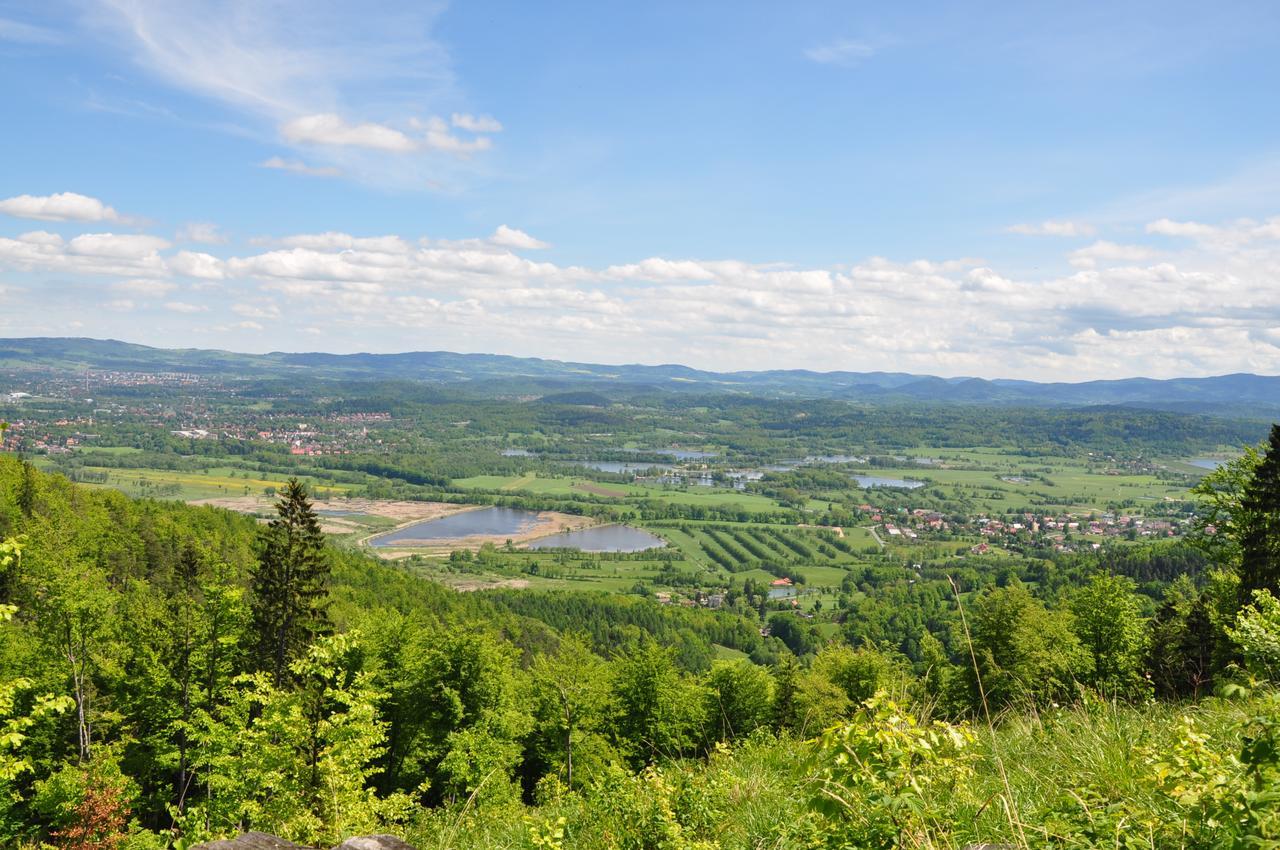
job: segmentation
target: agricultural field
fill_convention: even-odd
[[[567,497],[578,496],[593,496],[623,500],[652,499],[686,505],[729,506],[755,511],[766,511],[778,508],[777,501],[766,496],[729,489],[697,486],[675,486],[599,481],[584,477],[553,476],[549,474],[528,473],[518,476],[502,476],[486,475],[455,479],[452,485],[460,489],[489,492],[527,492],[532,494]]]
[[[268,477],[256,472],[231,466],[212,467],[200,470],[179,470],[124,467],[98,467],[89,466],[79,468],[77,481],[88,486],[114,488],[130,496],[188,501],[239,496],[264,495],[269,497],[283,486],[288,476]],[[334,482],[303,473],[296,476],[307,484],[318,500],[339,497],[355,489],[353,485]]]

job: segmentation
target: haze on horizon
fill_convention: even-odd
[[[387,4],[372,12],[356,4],[90,0],[0,6],[0,82],[8,130],[0,140],[0,335],[115,338],[160,347],[349,352],[452,350],[603,363],[677,363],[717,371],[786,368],[963,375],[1056,381],[1280,371],[1280,114],[1272,106],[1280,69],[1280,7],[1267,2],[1078,4],[1060,8],[961,4],[659,4],[609,9],[590,4]]]

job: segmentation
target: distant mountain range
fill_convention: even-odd
[[[1280,377],[1241,373],[1202,378],[1150,379],[1146,378],[1050,383],[1006,379],[948,378],[903,373],[790,370],[711,372],[678,365],[605,365],[499,355],[426,352],[383,354],[274,353],[258,355],[199,349],[162,349],[111,340],[79,338],[0,338],[0,369],[31,368],[78,371],[87,369],[150,372],[175,371],[255,378],[285,377],[302,373],[319,378],[351,380],[392,379],[451,384],[478,384],[513,392],[522,387],[539,392],[607,392],[609,388],[658,390],[672,392],[718,392],[890,402],[934,402],[994,405],[1076,406],[1117,405],[1236,416],[1267,417],[1280,412]]]

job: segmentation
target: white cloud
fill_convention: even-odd
[[[1149,223],[1146,228],[1147,233],[1194,240],[1203,245],[1222,250],[1228,250],[1250,243],[1280,239],[1280,215],[1261,222],[1250,219],[1240,219],[1221,225],[1210,225],[1192,221],[1176,221],[1166,218]]]
[[[225,276],[223,261],[216,257],[203,252],[181,251],[168,260],[168,268],[176,274],[208,280],[219,280]]]
[[[337,114],[325,113],[293,119],[281,127],[281,134],[287,141],[298,144],[312,144],[339,147],[350,147],[402,154],[414,153],[427,150],[465,156],[491,147],[491,142],[485,135],[465,140],[449,131],[449,125],[439,118],[432,118],[425,121],[411,120],[410,126],[422,134],[414,137],[387,125],[369,122],[351,124]]]
[[[527,250],[535,250],[548,248],[549,244],[533,237],[524,231],[501,224],[495,231],[489,239],[492,244],[509,248]]]
[[[1146,227],[1146,233],[1179,237],[1201,238],[1214,235],[1218,232],[1218,228],[1208,225],[1192,222],[1178,222],[1167,218],[1163,218],[1157,221],[1149,223]]]
[[[421,149],[437,151],[465,157],[472,153],[489,149],[492,143],[490,139],[482,135],[471,139],[464,139],[452,133],[449,128],[449,124],[439,117],[432,117],[426,120],[411,119],[410,126],[424,134],[416,143]]]
[[[491,116],[485,115],[477,116],[465,113],[452,113],[451,122],[454,127],[473,133],[497,133],[503,130],[502,124]]]
[[[67,243],[67,253],[84,256],[128,260],[140,260],[157,256],[158,252],[169,247],[170,243],[159,237],[143,234],[90,233],[76,236]]]
[[[176,289],[176,285],[166,280],[145,278],[122,281],[112,285],[114,291],[133,296],[153,299],[161,297]]]
[[[280,308],[274,303],[251,304],[247,303],[237,303],[232,305],[232,311],[238,315],[252,319],[278,319],[281,314]]]
[[[15,217],[47,221],[77,221],[81,222],[122,221],[122,216],[113,208],[95,198],[72,192],[64,192],[46,196],[20,195],[0,201],[0,212]]]
[[[110,297],[138,308],[159,304],[175,314],[165,326],[196,332],[182,315],[227,310],[238,323],[200,328],[234,335],[253,330],[246,322],[273,328],[273,345],[315,346],[306,328],[319,328],[334,347],[401,351],[423,347],[502,351],[608,362],[665,360],[715,368],[791,367],[873,369],[1068,380],[1135,374],[1201,374],[1239,370],[1280,372],[1280,234],[1269,221],[1218,223],[1176,252],[1103,240],[1064,254],[1076,266],[1066,274],[1026,275],[985,259],[895,261],[878,257],[827,267],[657,256],[603,267],[574,266],[533,260],[520,253],[539,240],[508,226],[488,237],[448,241],[324,231],[257,241],[258,247],[219,256],[183,250],[154,237],[91,233],[70,239],[42,230],[0,240],[0,268],[30,274],[41,287],[41,314],[20,317],[34,327],[64,298],[63,321],[83,310],[83,284],[62,288],[69,275],[105,276]],[[134,327],[110,312],[124,307],[103,297],[103,328]],[[1216,239],[1221,232],[1248,236],[1235,244]],[[225,284],[182,283],[192,276]]]
[[[820,64],[829,64],[847,66],[851,66],[876,54],[879,50],[879,46],[868,41],[848,39],[841,39],[833,42],[808,48],[804,51],[804,55],[809,59]]]
[[[391,152],[406,153],[417,149],[417,144],[401,131],[384,125],[369,122],[352,125],[335,113],[325,113],[300,117],[285,123],[281,128],[281,134],[287,140],[295,143],[358,147]]]
[[[1087,223],[1083,222],[1056,220],[1047,220],[1039,223],[1022,223],[1013,225],[1007,228],[1007,232],[1024,235],[1037,235],[1063,237],[1072,237],[1091,236],[1096,233],[1096,228]]]
[[[277,156],[273,156],[260,163],[260,167],[287,171],[310,176],[329,177],[335,177],[340,176],[342,172],[336,167],[326,166],[318,167],[308,165],[300,160],[290,160]]]
[[[227,237],[216,224],[205,222],[191,222],[180,228],[175,236],[176,242],[191,242],[215,245],[224,244],[229,241]]]
[[[165,309],[176,313],[187,314],[192,314],[207,311],[208,306],[179,301],[171,301],[164,304]]]
[[[412,247],[399,236],[359,237],[337,232],[326,232],[315,234],[302,234],[276,239],[259,240],[260,244],[267,244],[290,248],[303,248],[321,251],[332,250],[358,250],[376,253],[408,253]]]
[[[448,53],[432,36],[445,4],[417,4],[398,9],[395,14],[371,15],[358,6],[326,5],[322,8],[304,0],[256,3],[245,0],[174,0],[164,3],[135,0],[90,0],[85,32],[113,42],[164,85],[218,100],[240,113],[235,129],[276,133],[288,143],[308,151],[307,161],[272,156],[262,166],[315,176],[341,176],[402,189],[407,185],[427,189],[452,180],[459,166],[427,156],[440,151],[459,161],[492,145],[487,137],[462,138],[449,131],[449,123],[411,135],[411,116],[430,108],[456,107],[460,99]],[[458,111],[456,127],[474,133],[496,132],[501,126],[493,117]],[[370,92],[377,92],[378,116],[363,113]],[[387,161],[386,152],[415,158],[410,169],[405,162]]]
[[[1069,258],[1070,264],[1080,267],[1095,267],[1099,261],[1132,263],[1149,261],[1157,256],[1156,252],[1144,246],[1120,244],[1104,240],[1099,240],[1086,247],[1071,252]]]

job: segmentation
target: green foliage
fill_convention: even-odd
[[[670,651],[651,643],[634,649],[615,660],[613,665],[614,729],[617,744],[634,766],[642,766],[660,759],[671,759],[693,754],[704,733],[707,701],[705,688],[679,670]]]
[[[746,661],[716,663],[706,678],[708,700],[707,713],[719,741],[732,741],[769,727],[773,717],[773,680],[765,669]]]
[[[1274,681],[1280,681],[1280,601],[1268,589],[1253,590],[1253,601],[1239,612],[1235,625],[1227,629],[1228,636],[1235,643],[1251,672]]]
[[[1250,593],[1258,588],[1280,593],[1280,422],[1272,426],[1267,449],[1247,482],[1240,502],[1241,528],[1239,533],[1241,593],[1241,602],[1247,602]]]
[[[1124,697],[1141,696],[1149,687],[1143,676],[1148,640],[1148,626],[1140,611],[1132,580],[1098,573],[1072,595],[1071,610],[1074,617],[1073,630],[1091,661],[1089,673],[1083,681],[1106,694]]]
[[[955,827],[944,816],[944,801],[965,792],[965,785],[974,771],[973,734],[964,727],[938,722],[923,723],[881,692],[870,698],[852,721],[825,731],[818,745],[815,807],[829,818],[826,843],[832,846],[875,848],[927,846],[944,843]]]
[[[228,700],[216,713],[198,711],[194,724],[192,762],[196,778],[206,790],[205,801],[192,806],[181,819],[184,835],[223,835],[247,828],[265,829],[292,840],[310,843],[333,842],[345,836],[376,829],[384,817],[400,815],[409,801],[399,794],[378,799],[369,783],[385,745],[386,729],[374,710],[378,694],[372,687],[369,674],[353,670],[356,645],[351,634],[319,639],[290,669],[291,678],[300,684],[297,690],[279,690],[266,674],[247,674],[234,680]]]
[[[1056,701],[1067,701],[1074,694],[1076,681],[1085,681],[1092,673],[1092,659],[1074,631],[1075,622],[1070,612],[1050,610],[1023,585],[1017,583],[988,592],[974,607],[971,629],[975,667],[966,670],[968,698],[963,702],[979,710],[985,701],[992,711],[1012,705],[1046,705]]]
[[[269,523],[263,534],[263,550],[251,580],[253,624],[257,637],[256,654],[260,665],[279,683],[312,639],[330,628],[325,598],[330,567],[319,522],[308,498],[305,486],[297,478],[291,478],[276,506],[277,517]]]

